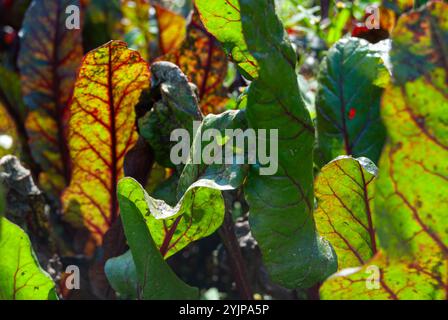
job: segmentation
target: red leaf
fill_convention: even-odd
[[[34,1],[29,8],[24,19],[18,64],[21,72],[22,89],[26,106],[30,109],[25,125],[31,140],[30,145],[33,156],[45,173],[40,179],[44,187],[55,191],[59,193],[70,181],[70,166],[65,133],[65,122],[64,114],[73,89],[77,69],[81,61],[83,52],[81,30],[68,30],[65,25],[66,19],[65,11],[67,6],[80,3],[78,1],[68,0],[54,0],[50,1]]]

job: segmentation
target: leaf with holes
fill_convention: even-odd
[[[40,267],[31,245],[30,239],[22,229],[5,218],[0,216],[0,255],[3,259],[0,259],[0,300],[52,300],[57,299],[55,291],[55,286],[50,276]]]
[[[384,87],[388,84],[389,74],[379,55],[367,41],[355,38],[342,39],[332,47],[322,64],[319,79],[319,86],[316,103],[318,138],[318,148],[316,160],[321,166],[341,155],[352,155],[356,157],[366,157],[377,163],[379,159],[386,135],[385,129],[380,117],[380,100]]]
[[[128,49],[125,43],[118,41],[112,41],[86,55],[79,72],[70,109],[70,117],[68,135],[73,171],[70,185],[64,192],[62,198],[66,219],[76,225],[83,225],[92,232],[96,241],[100,243],[104,234],[118,216],[118,206],[116,196],[116,183],[123,175],[123,163],[125,155],[135,144],[138,137],[135,125],[135,115],[134,106],[138,103],[142,90],[149,87],[149,69],[147,64],[141,57],[138,52]]]
[[[215,113],[220,113],[228,100],[223,89],[223,83],[227,74],[227,70],[228,64],[226,55],[220,45],[212,35],[207,32],[196,14],[195,13],[188,27],[186,39],[180,48],[169,54],[162,57],[162,60],[170,61],[178,65],[181,69],[198,88],[201,109],[204,114]]]
[[[377,174],[377,168],[371,161],[365,158],[356,159],[346,156],[341,156],[323,167],[315,182],[315,194],[318,206],[315,212],[315,217],[318,230],[332,245],[337,255],[339,269],[360,266],[373,257],[377,250],[377,245],[372,217],[373,211],[374,181]]]
[[[45,187],[59,193],[70,182],[70,164],[65,131],[67,105],[71,95],[76,76],[76,71],[82,59],[81,31],[76,29],[70,30],[66,28],[66,8],[70,5],[80,5],[78,0],[57,0],[55,1],[33,1],[26,14],[23,24],[20,51],[18,61],[20,69],[24,100],[29,112],[25,125],[30,137],[30,146],[34,157],[45,172],[41,182]]]
[[[448,42],[447,4],[440,2],[432,2],[426,8],[401,16],[393,35],[392,59],[395,82],[387,88],[382,100],[382,116],[388,130],[389,138],[380,161],[380,174],[376,182],[374,223],[383,253],[376,256],[363,267],[349,272],[343,271],[328,280],[321,289],[322,296],[327,299],[447,299],[448,273],[448,231],[446,227],[448,219],[448,168],[446,160],[448,156],[448,117],[445,109],[448,104],[448,71],[444,49]],[[367,290],[366,280],[372,279],[372,274],[366,273],[372,265],[378,268],[377,276],[378,290]]]
[[[258,73],[258,66],[256,60],[249,51],[243,35],[240,11],[240,4],[238,0],[216,0],[212,1],[206,0],[196,0],[195,4],[200,16],[201,20],[208,31],[220,42],[232,59],[238,66],[240,70],[247,78],[251,79],[257,77]]]

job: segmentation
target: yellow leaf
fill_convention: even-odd
[[[101,243],[103,235],[118,216],[118,207],[116,195],[116,182],[123,177],[123,164],[126,153],[135,145],[138,135],[135,129],[135,116],[134,107],[138,102],[141,91],[149,86],[149,68],[138,52],[128,49],[126,43],[119,41],[112,41],[89,53],[84,59],[75,86],[74,94],[70,107],[70,114],[68,138],[72,163],[72,179],[70,185],[64,192],[62,198],[64,208],[65,218],[76,225],[83,225],[91,231],[97,243]]]

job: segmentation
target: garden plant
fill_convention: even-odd
[[[17,0],[0,2],[0,300],[109,299],[203,299],[448,300],[448,5],[443,1],[386,0],[382,1],[248,0]]]

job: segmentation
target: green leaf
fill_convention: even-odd
[[[384,253],[380,251],[376,256],[365,265],[361,267],[345,269],[329,278],[320,289],[321,300],[424,300],[447,299],[444,288],[447,282],[446,277],[446,267],[441,266],[438,258],[434,259],[419,259],[419,261],[413,261],[406,259],[393,259],[389,257]],[[434,273],[433,268],[439,269]],[[438,271],[445,272],[444,275]]]
[[[136,267],[130,249],[126,253],[120,256],[107,260],[104,269],[108,280],[112,287],[116,292],[120,298],[125,299],[137,299],[139,290]]]
[[[175,206],[177,202],[177,189],[179,182],[179,177],[177,173],[173,173],[169,178],[159,183],[155,188],[152,193],[148,191],[147,187],[145,188],[153,198],[160,199],[164,201],[171,206]]]
[[[433,2],[426,7],[401,17],[393,34],[392,60],[395,82],[386,89],[382,101],[382,116],[388,131],[389,137],[380,161],[380,173],[376,183],[374,221],[379,241],[384,252],[377,255],[360,269],[342,271],[328,280],[321,289],[321,295],[325,299],[447,299],[448,273],[448,231],[447,227],[448,179],[448,116],[445,109],[448,104],[448,69],[446,63],[446,48],[448,44],[448,26],[445,13],[448,9],[448,5],[441,2]],[[378,289],[368,290],[366,283],[373,275],[366,273],[371,265],[379,268]],[[424,60],[430,56],[430,61]]]
[[[204,25],[209,32],[214,35],[217,40],[221,42],[223,46],[230,56],[232,60],[236,63],[244,75],[250,79],[257,77],[258,73],[258,67],[256,59],[250,53],[245,42],[242,30],[242,24],[240,14],[240,5],[238,0],[196,0],[195,4]]]
[[[121,0],[91,0],[86,3],[85,17],[85,21],[82,32],[83,34],[83,43],[86,53],[112,40],[121,38],[123,34],[123,26],[121,22],[123,18],[121,10]]]
[[[389,254],[413,256],[420,255],[425,247],[434,245],[447,256],[448,230],[446,226],[448,220],[448,168],[446,159],[448,159],[448,115],[446,111],[448,103],[448,68],[447,64],[448,28],[447,18],[445,13],[448,9],[448,3],[434,2],[425,9],[403,16],[399,21],[393,36],[392,60],[396,82],[385,91],[382,103],[382,115],[389,134],[389,142],[384,149],[380,165],[382,172],[377,183],[377,198],[375,205],[377,213],[378,233],[382,245]],[[412,67],[419,68],[420,75],[407,73]],[[423,62],[423,57],[428,58],[431,56],[431,66]],[[412,53],[406,60],[402,59],[405,50]],[[429,26],[421,32],[417,30],[422,25]],[[406,73],[406,83],[402,78]]]
[[[210,235],[220,227],[224,218],[225,209],[221,191],[235,189],[242,185],[245,177],[247,166],[236,164],[236,159],[242,155],[236,151],[232,152],[233,164],[196,164],[194,154],[202,155],[204,148],[216,142],[216,138],[209,141],[202,139],[202,134],[208,129],[215,129],[220,134],[218,144],[224,151],[226,146],[223,141],[230,143],[231,139],[225,137],[226,129],[241,129],[246,127],[244,111],[229,111],[219,115],[210,115],[205,118],[197,132],[185,166],[180,178],[174,176],[162,187],[156,190],[153,195],[161,196],[164,200],[156,199],[148,195],[142,186],[132,178],[125,178],[120,181],[118,187],[120,207],[123,217],[125,214],[122,206],[133,202],[145,224],[146,232],[151,235],[151,243],[158,249],[157,256],[169,257],[179,251],[192,242]],[[109,280],[114,288],[123,295],[133,297],[135,285],[127,280],[133,275],[129,257],[122,256],[113,260],[109,260],[106,270]],[[137,269],[137,273],[140,274],[138,263],[133,253]],[[178,180],[177,196],[173,186]],[[158,283],[148,283],[148,286],[157,286]],[[144,283],[139,275],[140,286]],[[178,200],[177,204],[173,203],[173,198]],[[132,252],[138,249],[133,249],[128,237]],[[157,254],[151,251],[151,255]],[[150,297],[155,293],[149,293]]]
[[[208,236],[215,232],[222,224],[225,210],[221,191],[235,189],[242,185],[246,174],[246,167],[238,164],[213,164],[207,165],[202,162],[198,164],[194,163],[193,154],[201,154],[205,147],[214,142],[210,141],[201,142],[202,133],[209,129],[216,129],[223,135],[226,129],[239,128],[244,127],[244,111],[229,111],[219,115],[210,115],[206,117],[197,132],[185,166],[178,183],[177,194],[177,204],[172,206],[165,202],[147,195],[145,197],[148,207],[148,211],[146,215],[146,222],[153,238],[162,255],[167,258],[179,251],[192,242]]]
[[[274,0],[240,0],[242,27],[249,51],[257,60],[260,75],[251,84],[248,90],[247,105],[246,110],[249,127],[255,129],[267,129],[269,138],[269,129],[278,129],[278,171],[273,175],[260,175],[260,165],[252,165],[245,187],[245,194],[250,207],[250,221],[251,229],[262,251],[263,259],[273,281],[288,288],[309,287],[322,280],[337,269],[334,252],[329,244],[317,234],[313,216],[313,159],[314,129],[308,112],[301,97],[295,72],[296,56],[281,23],[275,14]],[[268,137],[266,142],[269,147],[271,141]],[[210,5],[220,1],[209,1]]]
[[[180,280],[164,260],[152,238],[144,219],[148,212],[148,204],[144,199],[148,197],[144,190],[138,182],[130,178],[124,178],[118,185],[118,197],[123,224],[126,237],[131,250],[136,269],[140,289],[139,296],[144,299],[193,299],[199,296],[198,290],[189,286]]]
[[[218,115],[209,114],[203,121],[195,135],[193,144],[190,153],[183,171],[181,175],[178,187],[178,198],[182,196],[191,185],[200,179],[207,179],[211,180],[218,185],[220,190],[232,190],[237,188],[242,185],[247,173],[248,166],[242,163],[248,164],[247,153],[249,146],[245,144],[245,150],[235,150],[234,137],[226,136],[226,130],[233,130],[234,134],[238,131],[242,133],[247,127],[247,123],[245,111],[227,111]],[[205,149],[213,144],[220,146],[222,152],[219,158],[221,163],[206,164],[203,160],[197,165],[194,160],[194,155],[201,156]],[[209,130],[215,130],[219,131],[218,141],[202,139],[202,135]],[[232,159],[231,164],[226,164],[225,153],[226,147],[232,147]]]
[[[176,206],[172,207],[162,200],[147,197],[148,210],[146,218],[146,223],[157,246],[165,258],[169,257],[182,249],[192,242],[208,236],[214,233],[222,225],[224,214],[224,205],[221,194],[216,184],[211,180],[204,179],[195,182],[180,200]]]
[[[391,54],[391,62],[393,66],[393,70],[394,82],[399,85],[404,85],[409,82],[425,76],[426,74],[434,72],[438,69],[447,69],[446,57],[448,53],[446,46],[447,38],[446,14],[443,15],[447,3],[431,4],[431,10],[426,10],[414,11],[404,16],[409,18],[401,18],[394,31],[392,37],[393,41]],[[434,79],[430,82],[434,82],[441,86],[443,79]],[[410,41],[409,36],[415,36],[417,41]],[[423,29],[421,34],[414,28],[419,28]],[[423,26],[417,23],[412,18],[417,19]],[[443,11],[439,13],[433,11],[438,9]]]
[[[50,276],[41,268],[33,251],[29,238],[22,229],[5,218],[0,216],[0,258],[0,296],[0,300],[38,300],[57,299],[54,284]]]
[[[148,60],[152,58],[149,50],[151,41],[153,36],[151,32],[150,14],[151,6],[150,1],[137,1],[137,2],[126,0],[120,0],[121,14],[122,12],[123,17],[128,22],[123,25],[124,33],[124,40],[128,43],[130,48],[139,51],[143,58],[143,59]]]
[[[329,51],[321,66],[319,78],[319,88],[316,100],[318,138],[318,155],[315,161],[322,166],[340,155],[352,155],[356,157],[366,157],[377,163],[385,140],[386,132],[380,117],[380,101],[383,89],[388,84],[389,74],[378,52],[366,40],[355,38],[341,39]]]
[[[323,167],[315,183],[315,192],[318,207],[315,213],[316,224],[321,235],[325,237],[331,243],[337,254],[339,270],[344,268],[361,266],[376,253],[377,246],[372,216],[373,212],[374,182],[377,172],[377,168],[369,159],[363,158],[356,159],[346,156],[341,156]]]
[[[330,20],[330,25],[327,31],[323,35],[324,38],[327,45],[331,45],[337,41],[343,36],[345,28],[347,24],[351,17],[352,12],[349,8],[343,7],[341,10],[337,9],[334,16]]]

